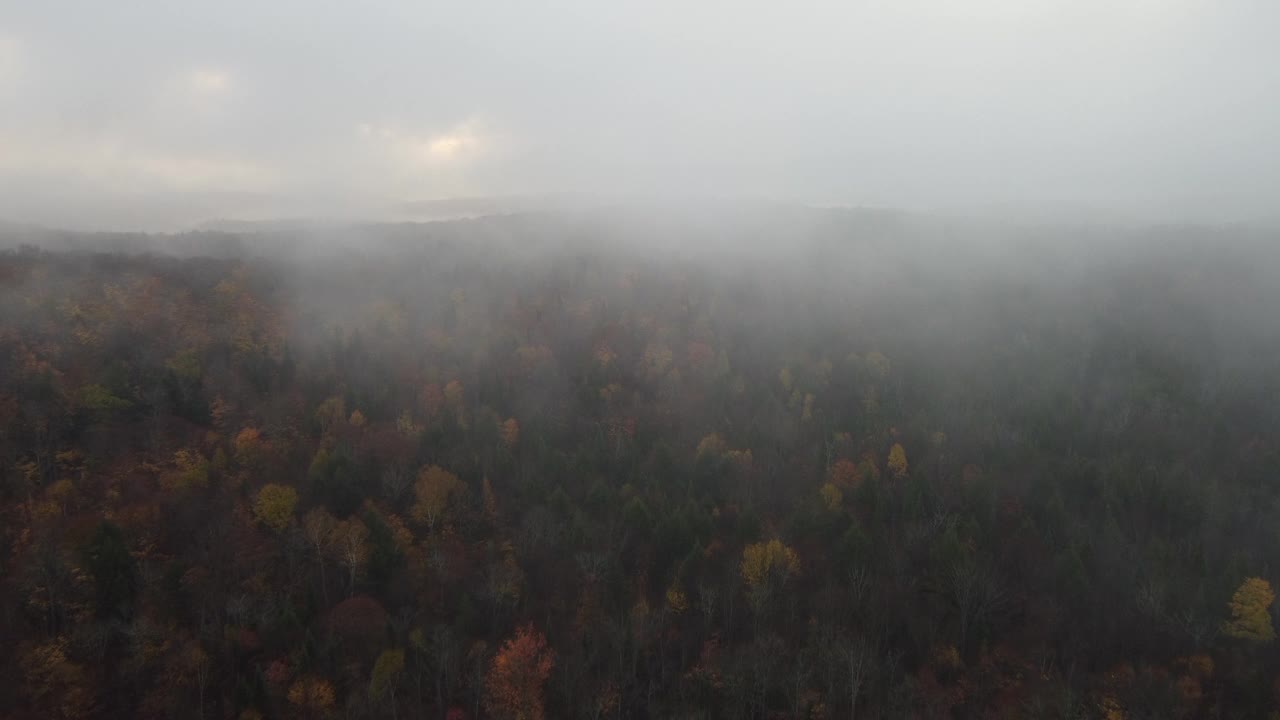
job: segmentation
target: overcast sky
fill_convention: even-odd
[[[563,193],[728,195],[812,203],[909,208],[1111,213],[1150,220],[1275,218],[1280,189],[1280,2],[1269,0],[853,0],[826,3],[738,0],[731,2],[352,2],[232,0],[213,2],[79,2],[0,0],[0,217],[64,225],[152,226],[215,217],[376,212],[400,202],[450,197]]]

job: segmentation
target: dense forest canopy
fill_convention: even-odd
[[[667,212],[527,213],[430,224],[253,227],[177,235],[78,234],[19,227],[0,228],[0,355],[0,637],[0,717],[417,718],[1261,718],[1280,712],[1280,653],[1275,640],[1280,551],[1280,235],[1231,227],[1114,228],[1023,225],[877,212],[744,208]]]

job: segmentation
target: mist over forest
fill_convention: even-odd
[[[1280,720],[1280,211],[1280,3],[1264,0],[520,1],[0,2],[0,643],[0,720],[880,720]]]
[[[78,233],[8,225],[0,255],[0,525],[4,545],[0,629],[13,648],[0,661],[0,703],[13,717],[1150,718],[1265,717],[1280,707],[1273,587],[1280,562],[1280,246],[1274,233],[1237,226],[1134,227],[1017,223],[886,211],[638,205],[586,212],[520,213],[432,223],[375,224],[275,223],[176,234]]]

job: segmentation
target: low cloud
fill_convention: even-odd
[[[209,68],[192,70],[187,77],[188,85],[192,92],[204,96],[211,96],[222,95],[232,88],[232,77],[227,71]]]
[[[67,14],[46,3],[21,4],[0,32],[1,186],[52,188],[41,206],[68,209],[132,182],[160,193],[268,191],[329,205],[348,196],[367,206],[456,196],[560,193],[740,195],[810,203],[890,206],[914,210],[966,208],[1096,208],[1148,220],[1248,220],[1273,213],[1280,190],[1280,104],[1273,90],[1280,81],[1279,4],[1237,0],[1144,0],[1120,5],[1102,0],[975,1],[961,6],[940,0],[786,6],[749,0],[731,7],[658,1],[639,6],[558,2],[504,8],[501,24],[483,7],[323,6],[292,0],[271,5],[231,0],[197,7],[87,5]],[[0,198],[0,215],[20,214],[29,203]],[[57,224],[55,217],[23,218]]]
[[[210,153],[165,151],[111,136],[26,135],[0,134],[0,145],[7,149],[0,155],[0,173],[7,175],[25,175],[49,179],[64,178],[79,187],[98,185],[105,189],[141,192],[188,191],[224,191],[232,187],[244,192],[265,192],[279,189],[281,177],[274,170],[244,158],[222,156]]]
[[[22,49],[18,40],[15,36],[0,31],[0,94],[15,89],[21,77],[22,69]]]
[[[369,147],[386,155],[394,161],[411,167],[436,168],[447,163],[461,163],[474,160],[494,151],[497,144],[496,136],[487,132],[480,120],[468,119],[442,131],[407,131],[394,126],[375,123],[363,123],[357,126],[358,137]]]

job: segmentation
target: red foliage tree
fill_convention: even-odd
[[[358,595],[341,602],[330,610],[327,624],[329,632],[342,640],[348,649],[363,656],[374,656],[382,646],[389,617],[388,613],[378,601],[368,596]]]

